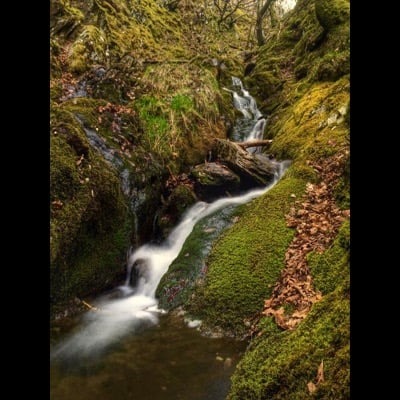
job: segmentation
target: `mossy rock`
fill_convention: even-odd
[[[263,70],[260,72],[256,65],[253,73],[252,73],[250,78],[245,79],[245,82],[248,87],[251,87],[256,89],[258,96],[262,97],[267,98],[274,94],[278,90],[282,87],[282,83],[279,78],[277,78],[275,74],[271,72]]]
[[[199,199],[206,201],[212,201],[227,194],[228,193],[233,194],[238,192],[240,188],[240,177],[223,164],[211,162],[207,162],[196,166],[192,169],[191,174],[195,181],[194,188]]]
[[[102,289],[120,276],[124,268],[125,251],[129,247],[132,223],[127,202],[122,192],[118,172],[103,160],[90,146],[81,126],[73,114],[54,105],[51,110],[50,153],[50,277],[51,281],[50,292],[52,310],[59,304],[76,296],[84,296]]]
[[[333,28],[342,23],[349,20],[350,12],[350,0],[315,0],[315,8],[316,16],[319,22],[324,29],[328,31],[332,30]]]
[[[349,74],[350,70],[350,51],[344,51],[339,53],[333,52],[326,54],[321,58],[319,63],[317,67],[315,76],[317,80],[322,81],[327,81],[329,80],[334,81],[338,79],[344,75]]]
[[[296,160],[300,158],[304,160],[309,159],[317,159],[331,155],[348,144],[349,129],[343,117],[337,117],[339,111],[346,107],[349,101],[349,78],[345,76],[334,82],[324,82],[305,86],[304,93],[299,93],[298,98],[292,98],[293,104],[288,107],[270,123],[269,128],[273,140],[270,150],[280,159],[287,159]]]
[[[166,237],[169,231],[175,226],[182,215],[187,209],[197,201],[197,197],[191,187],[186,185],[179,185],[173,189],[171,193],[169,194],[165,203],[160,211],[158,220],[158,227],[162,233],[162,237]]]
[[[284,265],[285,252],[294,235],[294,230],[287,227],[285,217],[296,197],[300,197],[304,190],[306,182],[297,178],[284,178],[268,192],[254,201],[238,208],[235,213],[240,219],[216,241],[206,262],[208,266],[208,271],[205,282],[197,287],[187,307],[188,311],[196,317],[202,319],[207,326],[218,327],[237,336],[244,335],[248,328],[244,324],[244,319],[253,315],[262,309],[263,301],[271,294],[273,286],[277,279]]]
[[[288,331],[269,335],[265,333],[250,345],[244,357],[239,363],[232,378],[232,384],[227,400],[255,399],[259,400],[270,399],[306,399],[313,397],[320,399],[350,399],[350,305],[347,296],[350,288],[341,286],[334,292],[328,295],[319,302],[315,304],[306,319],[292,332]],[[308,382],[315,382],[317,371],[323,361],[324,381],[317,385],[317,391],[311,395],[308,388]]]
[[[278,331],[271,317],[264,317],[259,326],[261,330],[260,335],[249,346],[244,357],[237,366],[232,379],[232,386],[227,400],[258,399],[306,399],[312,397],[323,399],[350,399],[350,353],[349,349],[350,333],[350,307],[349,294],[350,290],[349,271],[349,223],[345,222],[331,247],[322,254],[314,253],[308,256],[317,289],[321,290],[324,296],[320,301],[314,304],[309,314],[294,331]],[[316,385],[316,391],[311,395],[308,388],[308,382],[314,382],[322,361],[324,380]]]
[[[201,220],[194,226],[193,230],[186,240],[179,254],[169,267],[167,272],[162,278],[157,288],[156,295],[159,301],[159,307],[165,310],[172,310],[180,306],[185,306],[193,294],[195,287],[203,282],[206,277],[208,267],[206,263],[206,259],[214,242],[226,228],[233,224],[235,219],[235,205],[230,205]]]

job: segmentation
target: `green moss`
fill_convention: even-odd
[[[312,252],[308,255],[307,259],[314,281],[315,288],[323,294],[327,294],[334,291],[341,282],[348,280],[350,275],[349,264],[350,231],[349,220],[342,227],[339,232],[336,240],[332,246],[322,254],[316,252]]]
[[[349,302],[345,297],[348,289],[339,288],[314,305],[310,313],[294,332],[284,332],[258,338],[247,351],[245,356],[239,363],[232,378],[232,386],[227,400],[256,399],[305,399],[311,397],[307,387],[308,382],[316,382],[317,370],[322,361],[324,362],[324,382],[319,384],[313,397],[323,399],[350,399],[350,393],[349,315],[350,311]]]
[[[170,310],[182,305],[185,305],[192,295],[194,286],[203,282],[207,273],[208,269],[206,262],[206,258],[211,248],[213,242],[216,240],[223,230],[233,223],[232,215],[236,206],[229,206],[211,215],[206,217],[197,223],[189,236],[185,242],[179,255],[170,266],[167,273],[163,276],[157,288],[156,295],[159,300],[159,306],[166,310]]]
[[[206,324],[217,326],[241,336],[246,330],[243,320],[262,309],[263,301],[271,294],[272,288],[285,264],[284,260],[286,249],[293,237],[295,231],[286,226],[285,216],[294,200],[292,193],[299,197],[305,188],[305,181],[294,178],[285,178],[266,194],[251,203],[241,208],[240,220],[220,237],[214,246],[207,261],[209,268],[205,285],[198,287],[189,306],[189,312],[204,320]]]
[[[245,79],[245,82],[248,87],[256,88],[256,90],[264,96],[269,97],[275,93],[275,92],[281,88],[282,84],[281,80],[273,73],[269,71],[265,70],[263,66],[259,66],[256,71],[252,74],[250,78]]]
[[[175,112],[184,112],[189,110],[194,107],[193,106],[193,102],[191,98],[189,96],[181,94],[177,94],[172,98],[171,103],[171,109]]]
[[[348,21],[350,14],[350,0],[315,0],[315,11],[319,22],[323,28],[329,31],[330,30],[344,22]]]
[[[342,209],[350,209],[350,157],[348,157],[345,166],[343,175],[339,179],[339,181],[334,191],[335,199],[338,205]]]
[[[319,384],[313,397],[323,399],[349,399],[350,365],[349,343],[350,339],[349,270],[349,221],[343,224],[332,246],[322,254],[312,253],[308,259],[316,288],[322,291],[325,296],[313,306],[309,314],[294,331],[279,331],[271,318],[263,318],[259,326],[263,334],[252,341],[242,361],[238,364],[232,379],[231,393],[226,397],[230,400],[249,399],[304,399],[310,396],[307,386],[308,381],[316,383],[317,372],[320,362],[324,361],[324,381]]]
[[[348,133],[348,126],[344,123],[344,119],[340,117],[339,112],[349,101],[349,89],[348,78],[345,77],[334,83],[320,83],[311,85],[302,95],[271,124],[270,129],[274,132],[271,150],[278,158],[301,159],[316,159],[334,154],[339,149],[347,145]]]
[[[77,8],[71,6],[70,1],[66,0],[51,0],[50,5],[50,24],[51,32],[55,34],[62,35],[67,37],[73,34],[81,24],[84,19],[84,15],[82,11]]]
[[[51,286],[50,291],[52,307],[75,296],[83,296],[103,288],[107,281],[114,280],[122,271],[125,252],[128,246],[131,226],[127,204],[120,188],[120,179],[117,172],[98,155],[90,146],[80,124],[70,112],[53,105],[51,112],[50,139],[50,211],[50,270]]]
[[[344,51],[340,52],[331,52],[327,53],[320,59],[316,68],[315,75],[316,80],[323,81],[331,80],[334,81],[350,72],[350,52],[348,48]]]
[[[69,60],[69,64],[71,71],[78,74],[86,71],[90,68],[86,47],[83,43],[77,42],[70,48]]]
[[[310,166],[300,161],[292,164],[290,169],[286,172],[286,176],[301,179],[311,183],[317,183],[319,179],[318,175],[314,169]]]

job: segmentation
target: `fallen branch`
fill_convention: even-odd
[[[244,149],[251,147],[266,146],[271,144],[272,142],[272,140],[250,140],[252,141],[240,142],[233,142],[235,143]]]
[[[99,311],[99,309],[98,308],[91,305],[83,300],[80,301],[85,305],[85,306],[91,310],[95,311]]]

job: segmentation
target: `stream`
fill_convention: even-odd
[[[210,203],[198,202],[189,209],[163,243],[157,245],[146,244],[132,251],[129,256],[126,281],[113,290],[91,301],[97,311],[89,311],[78,318],[71,328],[50,348],[50,395],[52,400],[72,399],[77,400],[117,400],[121,399],[162,400],[176,399],[189,400],[224,400],[229,390],[231,376],[237,363],[244,353],[247,343],[228,338],[209,338],[202,336],[197,328],[202,321],[191,321],[159,309],[155,293],[160,280],[179,253],[197,222],[211,216],[215,218],[220,210],[246,203],[268,191],[278,180],[287,166],[286,162],[278,163],[275,181],[265,188],[259,188],[238,196],[222,198]],[[233,140],[244,141],[263,138],[266,120],[257,107],[255,100],[243,86],[239,78],[232,77],[232,89],[224,89],[232,93],[233,104],[244,116],[237,119],[233,134]],[[133,284],[132,271],[140,271]],[[259,148],[248,148],[251,153],[261,152]]]

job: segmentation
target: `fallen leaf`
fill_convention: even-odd
[[[307,388],[308,388],[310,394],[313,394],[316,390],[317,389],[316,385],[312,382],[308,382],[307,384]]]
[[[322,359],[321,363],[318,368],[317,377],[317,385],[321,382],[325,381],[324,380],[324,372],[323,374],[324,364]]]
[[[76,165],[79,166],[82,162],[84,158],[84,157],[83,153],[77,162],[76,160]]]
[[[63,207],[63,202],[59,200],[56,200],[52,202],[52,204],[55,208],[59,209]]]

